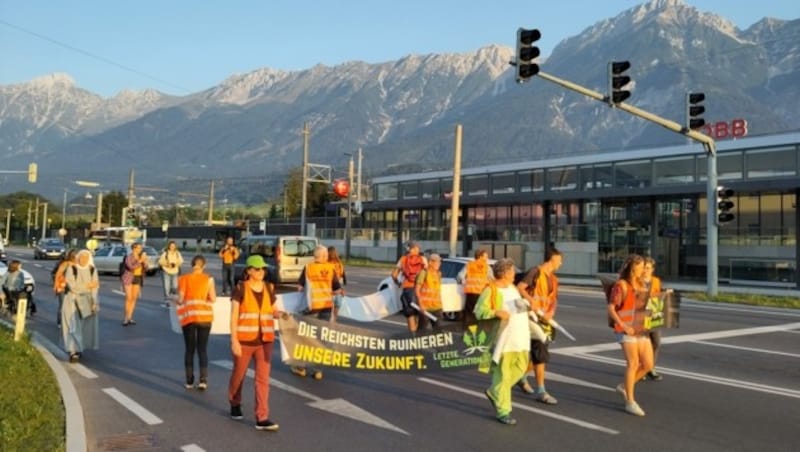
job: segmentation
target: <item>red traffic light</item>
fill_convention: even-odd
[[[349,193],[350,189],[349,182],[343,179],[334,181],[333,186],[333,192],[338,196],[342,198],[347,197]]]

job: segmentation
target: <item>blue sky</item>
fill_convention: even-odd
[[[539,27],[543,35],[541,46],[545,56],[561,40],[574,35],[598,21],[616,15],[644,0],[567,0],[556,2],[496,0],[489,1],[439,0],[348,0],[336,1],[242,0],[214,1],[162,0],[113,1],[87,0],[72,1],[0,0],[0,85],[18,83],[53,72],[68,72],[80,87],[108,97],[123,89],[153,88],[166,93],[182,95],[208,88],[235,73],[244,73],[264,67],[288,70],[306,69],[318,63],[334,65],[355,59],[372,63],[393,60],[409,54],[468,52],[489,44],[514,45],[516,27]],[[796,0],[763,0],[758,2],[721,0],[688,0],[689,4],[702,11],[718,13],[743,29],[766,16],[787,19],[800,18],[800,7]]]

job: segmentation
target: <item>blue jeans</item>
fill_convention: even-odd
[[[172,294],[177,294],[178,290],[178,274],[169,274],[162,270],[161,272],[164,291],[164,297],[165,299],[169,298]]]

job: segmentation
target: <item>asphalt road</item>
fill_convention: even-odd
[[[269,416],[281,425],[277,434],[254,430],[252,380],[245,382],[243,421],[228,418],[227,388],[230,360],[228,337],[212,336],[209,348],[211,363],[208,392],[183,389],[183,338],[169,329],[168,311],[161,306],[160,277],[147,278],[135,315],[137,326],[121,327],[123,298],[117,277],[101,276],[101,351],[85,353],[81,364],[64,363],[82,401],[90,450],[207,450],[371,451],[388,450],[434,451],[549,450],[656,450],[707,451],[797,450],[800,439],[800,311],[683,302],[680,329],[667,330],[658,362],[663,381],[637,384],[637,399],[647,414],[643,419],[626,414],[614,386],[622,381],[624,359],[607,326],[601,291],[563,288],[557,318],[577,339],[576,343],[562,337],[553,345],[547,383],[548,391],[560,400],[557,406],[543,405],[514,389],[514,414],[520,423],[512,427],[498,424],[483,393],[490,377],[473,371],[426,375],[400,374],[356,374],[329,370],[322,381],[296,377],[276,358],[273,363]],[[56,303],[48,279],[53,262],[33,261],[31,249],[11,248],[9,257],[21,259],[36,279],[39,313],[28,325],[56,344],[61,344],[55,320]],[[349,268],[349,293],[356,295],[372,292],[387,270]],[[404,318],[396,316],[361,327],[403,332]],[[220,264],[211,258],[209,271],[217,277]]]

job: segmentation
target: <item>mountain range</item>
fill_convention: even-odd
[[[294,72],[263,68],[245,74],[233,75],[216,86],[185,96],[170,96],[154,90],[124,91],[108,99],[78,87],[68,74],[49,74],[21,84],[0,86],[0,160],[7,167],[38,161],[41,181],[49,181],[57,194],[70,179],[90,179],[112,186],[125,186],[130,168],[136,169],[136,182],[180,189],[190,181],[216,179],[234,191],[254,184],[237,184],[237,180],[255,181],[255,188],[267,197],[278,195],[287,170],[302,164],[303,123],[310,125],[310,162],[334,166],[338,177],[346,168],[346,154],[363,147],[365,176],[452,167],[455,124],[464,124],[463,167],[681,143],[685,138],[535,77],[521,86],[514,81],[514,50],[493,44],[464,54],[409,55],[398,60],[375,64],[353,61],[331,67],[320,65]],[[541,65],[542,71],[605,93],[608,61],[630,60],[633,94],[628,103],[683,123],[685,92],[705,92],[707,122],[746,118],[750,135],[800,129],[800,19],[788,21],[765,18],[742,31],[720,15],[701,12],[681,0],[652,0],[594,24],[579,34],[561,41]],[[7,190],[18,182],[8,177],[3,184]],[[547,24],[538,24],[544,35]]]

